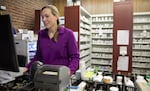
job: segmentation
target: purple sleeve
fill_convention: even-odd
[[[67,37],[69,37],[68,40],[69,38],[68,45],[68,49],[70,60],[69,67],[71,71],[71,74],[76,73],[74,72],[78,69],[79,63],[79,50],[77,44],[77,40],[76,42],[75,37],[72,31],[70,36]]]

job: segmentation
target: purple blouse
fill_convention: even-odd
[[[30,68],[33,62],[36,61],[40,61],[44,63],[45,64],[60,65],[64,65],[70,68],[71,72],[72,75],[77,69],[79,64],[79,50],[73,33],[70,29],[60,26],[58,30],[58,39],[56,43],[53,38],[51,40],[48,35],[48,31],[45,29],[40,31],[38,34],[37,49],[36,54],[29,64],[26,65],[27,68]]]

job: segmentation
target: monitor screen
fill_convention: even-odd
[[[12,28],[11,19],[10,15],[0,15],[0,70],[11,71],[15,72],[19,72],[18,60],[17,57],[16,53],[15,46],[14,38]]]

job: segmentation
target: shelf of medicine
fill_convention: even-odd
[[[92,66],[95,66],[100,68],[104,70],[105,69],[107,69],[107,67],[110,67],[112,63],[111,61],[112,59],[112,55],[113,35],[112,36],[113,32],[113,15],[111,14],[101,14],[99,15],[92,15],[92,55],[91,59],[92,63],[91,61]]]
[[[108,46],[112,46],[112,43],[96,43],[96,42],[91,45],[93,46],[99,46],[97,45],[101,46],[99,45]]]
[[[86,65],[86,69],[87,68],[92,64],[90,64],[91,56],[91,16],[84,8],[80,6],[80,20],[79,18],[80,22],[79,26],[80,30],[79,32],[80,36],[79,34],[80,38],[79,36],[80,40],[80,61],[84,61]]]
[[[104,59],[109,60],[107,59],[112,59],[112,55],[108,55],[104,54],[107,56],[98,56],[94,54],[92,54],[92,59]]]
[[[132,50],[133,48],[132,57],[133,55],[132,60],[133,72],[131,73],[138,74],[146,74],[146,73],[150,74],[150,69],[149,71],[150,67],[150,12],[144,12],[142,13],[134,13],[133,26],[133,46]]]
[[[134,16],[133,23],[133,53],[133,60],[131,60],[135,63],[141,63],[141,62],[150,63],[150,12],[143,12],[141,13],[134,13],[133,18]],[[111,35],[113,32],[113,15],[111,14],[101,14],[99,15],[92,15],[92,54],[94,53],[101,54],[106,53],[104,54],[111,53],[112,53],[112,44],[113,44],[111,40],[114,37]],[[102,56],[98,56],[95,54],[96,55],[92,55],[92,60],[96,59],[100,61],[99,62],[99,63],[100,64],[96,65],[96,63],[92,63],[97,66],[103,63],[99,60],[104,59],[107,61],[113,57],[111,57],[108,59]],[[133,66],[133,73],[139,72],[143,73],[142,72],[141,70],[146,70],[139,64],[139,68]],[[110,48],[110,50],[108,51],[101,50],[100,48],[106,49],[104,48]],[[98,48],[94,50],[93,50],[94,48]],[[149,68],[150,68],[150,66],[146,67]],[[148,71],[149,72],[150,74],[150,71]],[[139,69],[140,67],[141,69]],[[144,71],[143,72],[144,74]]]

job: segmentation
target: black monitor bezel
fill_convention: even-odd
[[[12,29],[13,30],[12,26],[11,17],[8,13],[7,15],[0,15],[0,34],[1,32],[0,37],[0,70],[11,71],[15,72],[19,72],[18,58],[17,57],[15,45],[13,33]]]

